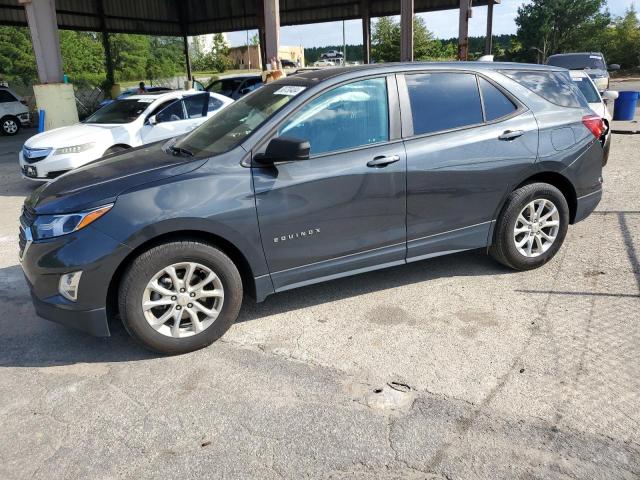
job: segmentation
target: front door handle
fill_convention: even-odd
[[[497,138],[500,140],[504,140],[508,141],[513,140],[523,135],[525,132],[521,130],[506,130]]]
[[[390,164],[394,163],[400,160],[399,155],[392,155],[390,156],[380,156],[376,157],[368,162],[367,165],[369,167],[383,167]]]

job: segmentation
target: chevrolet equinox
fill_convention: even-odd
[[[602,196],[603,122],[592,111],[564,68],[521,64],[461,62],[392,64],[311,71],[270,83],[237,101],[187,135],[100,159],[35,190],[22,209],[19,243],[21,263],[39,316],[100,336],[109,336],[109,321],[119,316],[127,331],[149,349],[171,354],[191,351],[211,344],[233,325],[245,294],[262,302],[268,295],[305,285],[466,250],[485,248],[497,261],[515,270],[528,270],[544,265],[560,250],[569,225],[588,217]]]

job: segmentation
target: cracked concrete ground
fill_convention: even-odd
[[[0,299],[5,310],[0,320],[0,479],[223,478],[268,478],[506,479],[519,478],[640,479],[640,196],[638,192],[640,136],[614,136],[610,162],[605,171],[605,196],[595,215],[571,228],[560,255],[542,269],[522,274],[508,271],[478,252],[460,254],[282,293],[258,305],[245,302],[239,321],[222,340],[207,349],[178,357],[160,357],[141,350],[120,328],[111,339],[95,339],[35,317],[17,259],[17,219],[23,198],[32,188],[17,176],[16,154],[22,139],[0,138]]]

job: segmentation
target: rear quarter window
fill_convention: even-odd
[[[553,104],[565,107],[575,108],[588,107],[588,103],[576,85],[572,81],[568,72],[548,71],[523,71],[508,70],[500,72],[514,80]]]

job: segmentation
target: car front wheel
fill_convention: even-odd
[[[222,252],[213,246],[199,241],[181,241],[163,244],[150,249],[135,259],[124,275],[119,291],[119,309],[125,327],[131,335],[149,349],[167,354],[185,353],[208,346],[224,334],[236,320],[242,300],[243,292],[241,277],[234,263]]]
[[[514,191],[509,197],[502,212],[497,221],[494,234],[494,239],[489,251],[492,256],[501,263],[516,270],[527,270],[539,267],[548,262],[559,250],[565,238],[568,229],[569,219],[569,210],[567,202],[563,194],[554,186],[544,183],[533,183],[522,187]]]
[[[20,124],[19,120],[15,117],[11,116],[4,116],[0,121],[0,128],[3,134],[6,135],[11,136],[15,135],[19,132],[20,128]]]

